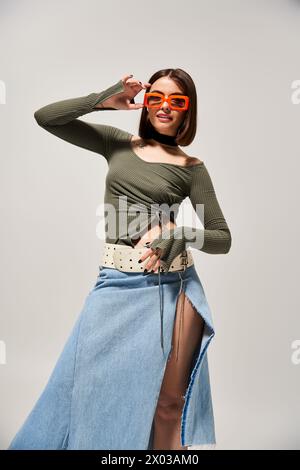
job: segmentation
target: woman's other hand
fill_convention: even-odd
[[[154,273],[155,272],[157,271],[159,266],[161,266],[160,259],[161,254],[159,248],[155,249],[155,250],[150,248],[149,250],[145,251],[145,252],[141,257],[139,261],[140,262],[142,262],[149,258],[148,263],[144,264],[144,268],[150,273],[152,269]]]

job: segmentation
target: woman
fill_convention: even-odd
[[[218,202],[209,173],[204,162],[183,152],[178,145],[190,145],[196,133],[197,98],[195,86],[190,76],[181,69],[167,69],[156,72],[146,84],[128,74],[106,90],[78,98],[68,99],[47,105],[36,111],[33,117],[44,129],[66,141],[105,157],[108,164],[105,195],[106,208],[115,214],[109,220],[99,274],[42,394],[8,449],[186,449],[190,446],[213,449],[216,443],[207,354],[207,348],[215,333],[210,310],[201,282],[196,272],[190,246],[208,253],[228,253],[231,246],[231,234]],[[77,118],[93,111],[142,109],[138,136],[112,126],[87,122]],[[177,227],[175,220],[180,204],[187,196],[205,228]],[[147,90],[142,103],[134,103],[134,97],[142,90]],[[198,205],[203,208],[203,215],[199,215]]]

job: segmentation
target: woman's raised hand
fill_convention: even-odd
[[[149,82],[144,83],[136,79],[131,75],[126,75],[122,77],[123,87],[124,85],[124,91],[118,93],[101,103],[101,107],[111,107],[116,109],[133,110],[140,109],[144,107],[143,103],[132,103],[133,99],[142,89],[146,89],[152,86]]]

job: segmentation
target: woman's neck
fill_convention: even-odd
[[[148,139],[154,140],[154,141],[159,143],[165,146],[171,147],[178,148],[178,144],[176,142],[176,136],[172,136],[165,134],[161,133],[158,131],[152,126],[150,132],[150,136],[149,134]]]

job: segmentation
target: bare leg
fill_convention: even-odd
[[[153,450],[187,450],[188,446],[181,446],[180,435],[181,416],[184,403],[184,396],[189,382],[191,363],[195,349],[201,341],[203,332],[204,322],[202,318],[196,311],[183,292],[181,292],[178,301],[172,340],[173,348],[167,363],[154,418]],[[184,302],[178,358],[176,363],[176,350],[178,338],[181,302]]]

